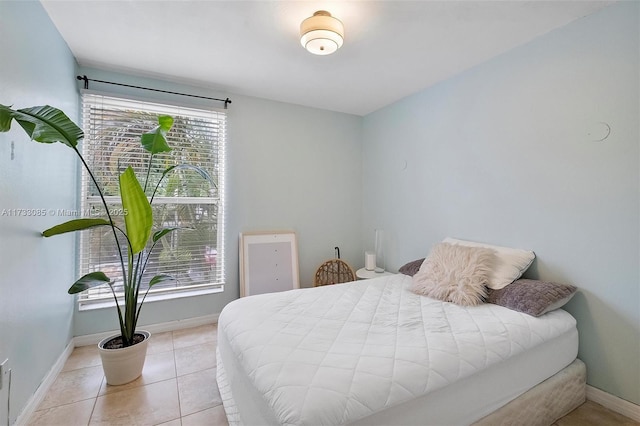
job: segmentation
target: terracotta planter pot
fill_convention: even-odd
[[[128,347],[117,349],[105,349],[103,345],[118,335],[111,336],[104,339],[98,343],[98,347],[102,362],[103,369],[108,385],[120,385],[128,383],[136,379],[141,375],[144,365],[148,343],[151,336],[149,332],[137,329],[136,333],[145,336],[144,341]]]

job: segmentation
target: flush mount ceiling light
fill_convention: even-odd
[[[315,12],[313,16],[306,19],[300,24],[301,44],[310,52],[317,55],[327,55],[333,53],[341,47],[343,43],[344,33],[344,28],[341,21],[331,16],[329,12],[322,10]]]

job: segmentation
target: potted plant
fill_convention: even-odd
[[[14,119],[32,140],[43,143],[60,142],[72,149],[76,154],[96,187],[106,214],[105,218],[95,217],[74,219],[45,230],[42,235],[46,237],[98,227],[108,227],[114,239],[122,276],[118,277],[122,283],[123,295],[119,298],[114,287],[115,279],[99,271],[91,272],[78,279],[68,290],[68,294],[75,294],[97,286],[108,285],[114,298],[121,333],[105,339],[98,344],[108,385],[126,384],[140,376],[146,355],[146,349],[150,334],[136,328],[143,303],[150,289],[155,285],[175,278],[166,274],[156,275],[143,285],[143,278],[150,254],[161,239],[180,228],[174,227],[161,229],[152,234],[153,216],[151,204],[161,182],[172,171],[185,168],[193,169],[210,182],[211,178],[203,169],[189,165],[171,166],[164,170],[148,199],[146,192],[154,154],[171,151],[165,136],[173,124],[173,117],[159,116],[157,127],[141,136],[141,144],[150,155],[144,186],[140,184],[132,167],[128,166],[119,176],[119,190],[124,218],[124,225],[115,222],[100,185],[78,148],[78,141],[84,137],[83,131],[60,110],[50,106],[39,106],[16,110],[0,104],[0,131],[8,132]]]

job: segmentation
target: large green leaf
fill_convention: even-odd
[[[126,212],[125,217],[126,232],[130,242],[132,254],[138,253],[144,249],[151,233],[153,222],[152,208],[132,168],[129,166],[120,176],[119,182],[123,210]]]
[[[13,110],[10,108],[1,104],[0,105],[0,132],[6,132],[10,130],[11,123],[12,119],[12,114]]]
[[[181,229],[185,229],[183,228],[177,227],[173,227],[171,228],[164,228],[161,230],[154,233],[152,239],[154,243],[156,242],[165,235],[176,230]]]
[[[68,293],[71,294],[75,294],[96,286],[103,285],[109,283],[110,279],[102,272],[93,272],[85,275],[79,279],[69,288]]]
[[[8,131],[10,128],[10,120],[15,119],[32,139],[39,142],[48,143],[60,142],[71,147],[75,147],[80,139],[82,139],[84,135],[83,131],[60,110],[56,108],[46,105],[17,110],[17,111],[3,105],[0,108],[0,131]]]
[[[166,115],[162,115],[158,117],[158,119],[159,127],[163,129],[166,133],[170,130],[173,125],[174,121],[173,117]]]
[[[151,131],[143,134],[141,137],[141,142],[143,147],[152,154],[156,154],[162,152],[169,152],[171,149],[166,140],[166,135],[173,125],[173,118],[169,116],[160,116],[158,119],[159,125]]]
[[[98,226],[110,226],[110,222],[104,219],[96,218],[86,218],[84,219],[75,219],[55,226],[44,231],[42,234],[44,237],[48,237],[65,233],[84,230],[90,228]]]
[[[149,283],[149,289],[153,286],[162,282],[175,280],[175,278],[169,275],[163,274],[159,275],[157,275],[152,278]]]

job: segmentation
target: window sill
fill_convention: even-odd
[[[145,304],[160,301],[190,297],[195,297],[203,295],[220,293],[224,292],[224,284],[217,288],[188,290],[170,293],[151,295],[147,296],[144,302]],[[84,301],[79,302],[78,307],[78,311],[86,311],[111,308],[115,307],[115,303],[112,298],[111,300],[107,300],[98,302]]]

